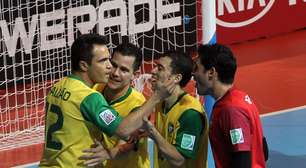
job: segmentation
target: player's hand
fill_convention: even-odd
[[[156,90],[155,88],[154,94],[161,100],[163,100],[171,95],[174,91],[176,87],[175,79],[174,78],[170,78],[163,83],[159,81],[157,81],[156,86]]]
[[[144,117],[143,120],[143,129],[145,129],[148,133],[150,138],[152,138],[152,136],[154,132],[155,128],[153,124],[146,118],[148,117]]]
[[[91,167],[96,166],[100,164],[102,164],[103,161],[108,159],[110,158],[110,154],[108,150],[107,151],[99,141],[95,139],[95,144],[91,147],[93,148],[83,150],[84,153],[86,153],[79,158],[80,160],[84,160],[84,165],[88,167]]]

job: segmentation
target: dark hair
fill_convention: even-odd
[[[214,67],[217,71],[220,82],[227,84],[232,84],[234,80],[235,74],[237,68],[236,59],[233,54],[230,48],[224,45],[220,44],[215,44],[211,45],[200,45],[198,49],[198,53],[200,58],[201,64],[203,65],[206,70],[208,70]]]
[[[192,59],[190,55],[186,53],[178,51],[168,51],[161,55],[161,57],[167,57],[171,59],[171,63],[170,65],[172,69],[172,72],[170,73],[177,74],[181,74],[182,76],[182,78],[179,84],[181,87],[185,87],[190,80],[192,76],[193,64],[193,63]]]
[[[80,61],[84,61],[88,63],[90,65],[93,57],[93,53],[92,52],[94,44],[102,45],[106,45],[106,41],[104,37],[100,35],[96,34],[84,34],[80,36],[73,42],[73,43],[71,47],[71,66],[73,71],[77,71],[80,70],[79,63]]]
[[[142,62],[142,55],[141,51],[138,47],[131,43],[123,43],[114,48],[113,53],[117,52],[121,54],[123,56],[127,56],[134,57],[135,59],[133,65],[133,69],[134,71],[138,70]]]

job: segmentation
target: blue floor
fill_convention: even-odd
[[[261,116],[264,132],[268,142],[270,152],[270,156],[266,166],[269,168],[306,168],[306,107],[303,108],[290,110],[284,113],[282,113],[265,116]],[[153,141],[149,141],[149,147],[150,161],[153,157]],[[30,166],[26,166],[26,168],[36,168],[38,165],[32,165]],[[153,164],[150,166],[153,167]],[[212,168],[213,166],[208,167]]]
[[[262,121],[263,125],[264,133],[267,138],[270,152],[270,158],[267,163],[267,168],[306,168],[306,108],[303,109],[293,110],[285,113],[262,117]]]

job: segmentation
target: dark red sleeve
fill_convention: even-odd
[[[251,127],[250,129],[251,124],[249,118],[247,114],[248,114],[244,109],[235,107],[227,107],[221,114],[219,123],[220,122],[221,129],[223,132],[224,137],[225,136],[226,140],[230,145],[233,152],[244,151],[250,151],[251,149],[251,143],[252,139],[251,132]]]

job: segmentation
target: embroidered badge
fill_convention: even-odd
[[[239,144],[244,143],[244,139],[242,129],[240,128],[236,128],[238,129],[234,129],[230,130],[230,134],[232,143],[233,145],[235,144]]]
[[[187,134],[183,134],[181,145],[181,147],[182,149],[193,150],[195,142],[195,136],[193,135]]]
[[[108,125],[113,122],[116,118],[116,116],[108,109],[103,111],[99,114],[99,117],[103,120],[106,125]]]

